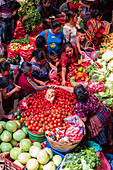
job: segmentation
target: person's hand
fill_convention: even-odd
[[[45,86],[47,84],[45,82],[41,81],[39,83],[40,85]]]
[[[47,85],[48,88],[55,88],[53,89],[57,88],[57,85],[56,85],[50,84],[52,85]]]
[[[62,11],[61,15],[65,16],[67,15],[63,12]]]
[[[15,88],[15,92],[19,92],[21,89],[21,87],[15,84],[14,83],[15,87],[14,90]]]
[[[65,86],[66,85],[66,81],[64,80],[62,80],[62,86]]]
[[[14,119],[14,115],[10,114],[11,115],[7,115],[7,119],[12,119],[10,120]]]
[[[53,71],[54,70],[58,68],[56,66],[52,66]]]
[[[80,51],[80,54],[84,56],[85,54],[85,52],[84,51]]]
[[[48,23],[51,23],[51,20],[50,19],[46,19],[47,24]]]
[[[15,16],[16,14],[16,9],[12,14],[12,16]]]

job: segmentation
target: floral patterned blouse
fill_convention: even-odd
[[[75,55],[74,55],[71,57],[67,57],[67,55],[63,52],[61,55],[61,59],[60,60],[62,69],[63,68],[64,68],[69,65],[73,63],[77,62],[78,58],[78,50],[76,46],[74,45],[72,45],[75,50]]]

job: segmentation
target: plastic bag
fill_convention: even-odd
[[[81,61],[82,63],[91,61],[91,58],[85,54],[86,55],[81,55]]]
[[[49,73],[49,78],[52,79],[56,79],[58,75],[57,72],[57,68],[55,69],[51,69]]]
[[[92,92],[104,92],[104,83],[100,81],[101,82],[97,82],[93,81],[91,82],[89,82],[88,86],[88,90],[90,90]]]
[[[24,39],[26,34],[26,31],[21,21],[19,19],[17,22],[17,25],[14,32],[14,38],[17,39]]]
[[[55,97],[55,90],[53,89],[48,89],[45,96],[47,100],[51,102],[52,104]]]
[[[26,61],[30,61],[32,52],[34,49],[34,47],[33,46],[29,44],[24,44],[26,45],[22,45],[20,49],[20,56],[23,57],[24,60]],[[24,47],[26,47],[29,46],[28,50],[27,47],[25,50]],[[32,48],[31,49],[31,47],[32,47]]]
[[[10,43],[7,47],[7,59],[12,58],[14,58],[16,55],[20,55],[20,49],[22,45],[22,44],[14,42],[14,43]],[[13,50],[10,49],[11,44],[12,45],[15,44],[15,47],[17,44],[18,48],[16,51],[16,48]]]
[[[21,57],[20,56],[21,59],[19,65],[16,65],[10,64],[10,68],[13,72],[14,71],[24,62],[24,59]]]
[[[113,170],[113,155],[111,154],[107,154],[106,157],[110,164],[111,168],[111,170]]]
[[[33,37],[34,36],[36,36],[44,30],[44,28],[43,23],[39,26],[38,24],[36,29],[37,30],[35,30],[31,32],[29,32],[29,35]]]
[[[110,164],[109,163],[103,153],[99,151],[100,152],[96,152],[96,153],[99,157],[99,158],[101,161],[101,166],[98,166],[96,170],[111,170]]]

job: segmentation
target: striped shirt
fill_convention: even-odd
[[[13,20],[12,19],[12,14],[11,7],[14,2],[16,2],[16,0],[10,0],[6,1],[4,0],[0,0],[0,21],[4,21],[5,22]]]
[[[21,74],[18,80],[18,84],[21,88],[21,94],[19,95],[24,96],[26,96],[27,95],[34,90],[38,90],[47,88],[47,86],[39,86],[34,82],[33,77],[29,78],[30,77],[23,75],[25,74]]]

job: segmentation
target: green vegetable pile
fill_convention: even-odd
[[[75,3],[80,1],[78,0],[70,0],[70,2],[74,2],[72,3],[77,4]]]
[[[90,79],[96,81],[103,81],[103,83],[106,79],[105,73],[103,69],[98,69],[98,65],[96,65],[95,61],[93,64],[87,67],[85,71],[86,71],[86,72],[89,76]]]
[[[97,154],[96,156],[95,150],[94,148],[90,148],[89,151],[85,145],[82,145],[78,147],[77,152],[73,153],[67,154],[65,159],[64,170],[65,170],[66,167],[69,170],[83,170],[83,166],[86,166],[87,168],[87,170],[91,169],[95,169],[98,165],[101,165],[101,162],[98,156]]]
[[[15,58],[12,58],[8,59],[9,64],[18,65],[19,65],[21,59],[19,55],[16,55]]]
[[[29,2],[24,4],[19,8],[18,13],[18,14],[21,18],[22,23],[24,27],[25,28],[27,33],[31,32],[29,31],[33,31],[35,30],[37,25],[41,25],[42,21],[42,18],[40,14],[36,8],[34,4],[35,3]]]
[[[16,42],[22,44],[29,44],[29,39],[25,38],[23,39],[12,39],[10,43]]]

